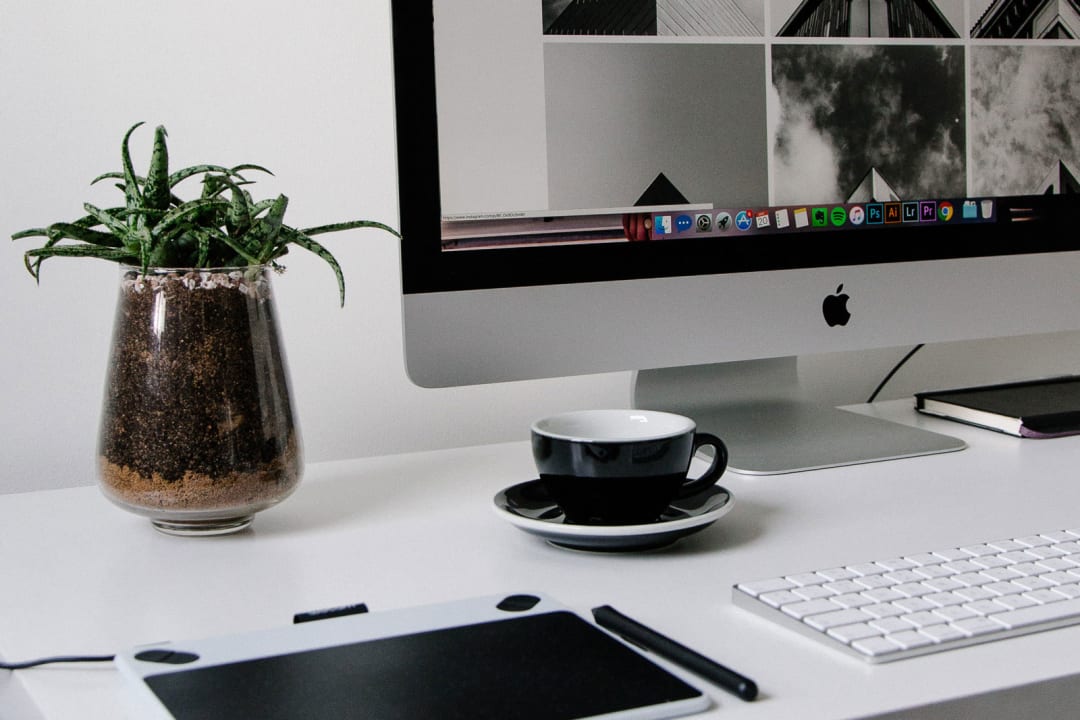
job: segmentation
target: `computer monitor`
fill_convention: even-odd
[[[421,386],[462,385],[635,369],[637,405],[682,411],[729,442],[733,468],[750,473],[772,473],[959,449],[962,442],[801,403],[794,358],[806,354],[1080,328],[1080,49],[1072,17],[1053,4],[1009,0],[649,0],[392,0],[402,248],[404,338],[409,376]]]

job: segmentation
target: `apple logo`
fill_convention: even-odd
[[[851,314],[847,308],[847,303],[850,297],[843,292],[843,283],[837,287],[836,294],[830,295],[825,298],[822,303],[822,312],[827,323],[831,327],[839,325],[843,326],[847,324],[851,316]]]

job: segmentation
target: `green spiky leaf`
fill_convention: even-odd
[[[335,256],[310,236],[354,229],[377,229],[401,237],[394,229],[377,221],[361,220],[322,225],[298,231],[283,222],[289,199],[284,195],[256,201],[246,187],[254,183],[242,174],[250,171],[274,175],[262,165],[242,164],[230,167],[213,164],[198,164],[170,173],[167,134],[163,126],[156,127],[149,165],[145,176],[138,174],[131,157],[130,140],[141,122],[128,128],[121,145],[121,169],[96,176],[91,185],[106,179],[113,180],[124,196],[124,206],[104,208],[84,203],[86,215],[71,222],[60,222],[16,232],[11,239],[46,238],[41,247],[25,252],[24,263],[32,276],[39,278],[41,261],[53,257],[92,257],[141,266],[144,271],[151,267],[203,267],[268,264],[278,271],[283,269],[277,262],[294,244],[319,256],[331,266],[337,280],[340,298],[344,303],[344,277]],[[191,177],[202,177],[201,196],[185,201],[174,192],[177,185]]]

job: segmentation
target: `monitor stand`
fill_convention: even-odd
[[[720,436],[729,449],[729,469],[740,474],[768,475],[919,456],[963,449],[967,445],[958,439],[874,417],[808,402],[799,390],[796,358],[790,357],[678,368],[638,371],[634,380],[634,407],[672,411],[693,418],[700,429]]]

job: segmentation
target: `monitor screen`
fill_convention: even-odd
[[[1068,3],[985,0],[466,0],[411,3],[393,1],[406,347],[410,374],[419,384],[448,385],[626,369],[634,370],[1076,328],[1080,262],[1080,49],[1078,15]]]

